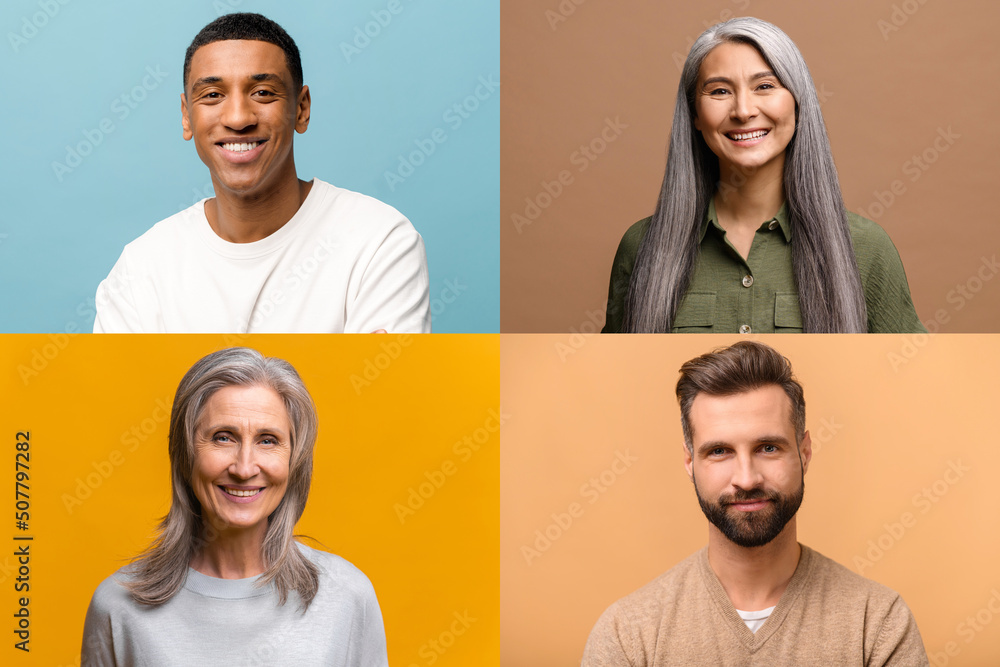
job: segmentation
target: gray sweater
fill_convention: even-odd
[[[317,665],[345,667],[387,667],[386,641],[380,609],[373,587],[365,575],[343,558],[299,544],[300,549],[320,569],[319,591],[303,615],[297,593],[291,592],[285,605],[279,606],[274,587],[254,588],[257,577],[237,580],[217,579],[190,569],[184,586],[170,601],[155,607],[140,605],[132,599],[120,581],[127,576],[124,568],[102,582],[95,591],[85,620],[81,666],[181,666],[218,664],[237,665]]]

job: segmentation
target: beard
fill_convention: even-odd
[[[720,496],[717,502],[706,501],[699,492],[696,480],[694,485],[699,504],[707,519],[721,531],[727,539],[741,547],[759,547],[769,543],[778,536],[788,522],[794,517],[802,502],[804,493],[804,478],[798,490],[789,495],[784,495],[779,492],[761,489],[746,491],[740,489],[736,493]],[[761,509],[750,512],[731,509],[730,504],[737,502],[749,502],[756,500],[769,500],[769,504]]]

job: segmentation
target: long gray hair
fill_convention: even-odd
[[[769,22],[740,16],[707,29],[693,44],[682,71],[673,120],[666,169],[656,210],[638,251],[625,302],[623,330],[627,332],[669,332],[697,261],[700,228],[720,177],[719,162],[693,124],[695,92],[700,66],[709,52],[724,42],[748,44],[756,49],[796,100],[796,131],[786,149],[783,182],[791,225],[793,266],[804,330],[808,332],[867,332],[867,318],[864,297],[837,175],[814,84],[801,53],[787,35]]]
[[[189,482],[195,462],[194,440],[198,422],[210,397],[221,388],[232,386],[262,386],[274,390],[282,399],[291,425],[289,472],[285,495],[270,517],[262,548],[265,571],[257,584],[263,586],[273,582],[283,605],[291,591],[297,591],[305,611],[318,590],[318,569],[297,548],[293,529],[304,510],[311,483],[313,450],[317,434],[317,416],[311,397],[295,369],[285,360],[265,357],[257,350],[236,347],[208,354],[189,369],[178,386],[171,413],[168,448],[171,467],[172,499],[169,511],[160,523],[158,535],[150,547],[132,562],[128,586],[131,596],[139,603],[150,605],[162,604],[174,596],[184,584],[190,562],[200,547],[218,537],[217,529],[203,519],[199,502]]]

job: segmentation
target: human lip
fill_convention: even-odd
[[[740,511],[750,512],[759,510],[765,507],[770,501],[766,499],[759,499],[747,501],[743,501],[730,503],[730,506]]]
[[[241,138],[237,137],[233,138],[227,138],[215,144],[225,159],[231,162],[240,163],[251,161],[257,157],[263,150],[263,146],[267,140],[262,138],[253,137]]]
[[[264,491],[264,487],[251,487],[231,485],[219,485],[218,487],[228,500],[238,503],[249,503],[254,501]]]
[[[755,145],[765,138],[769,134],[770,130],[765,128],[753,128],[750,129],[726,132],[725,135],[732,142],[740,146],[748,146]]]

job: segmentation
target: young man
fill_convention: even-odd
[[[809,434],[805,430],[805,403],[801,385],[793,378],[789,361],[765,344],[745,341],[684,363],[677,386],[685,443],[685,466],[709,525],[709,545],[636,592],[611,605],[599,619],[588,640],[582,663],[586,667],[692,665],[889,665],[910,667],[929,664],[915,621],[899,594],[862,577],[796,541],[796,514],[803,497],[804,479],[812,454]]]
[[[303,85],[299,50],[281,26],[258,14],[238,13],[220,17],[202,29],[186,51],[181,102],[183,137],[191,140],[210,173],[216,195],[162,221],[127,246],[106,280],[97,288],[95,332],[372,332],[382,330],[392,333],[430,332],[429,285],[423,241],[410,222],[395,209],[374,199],[317,180],[298,180],[293,157],[293,134],[306,131],[310,117],[310,89]]]

